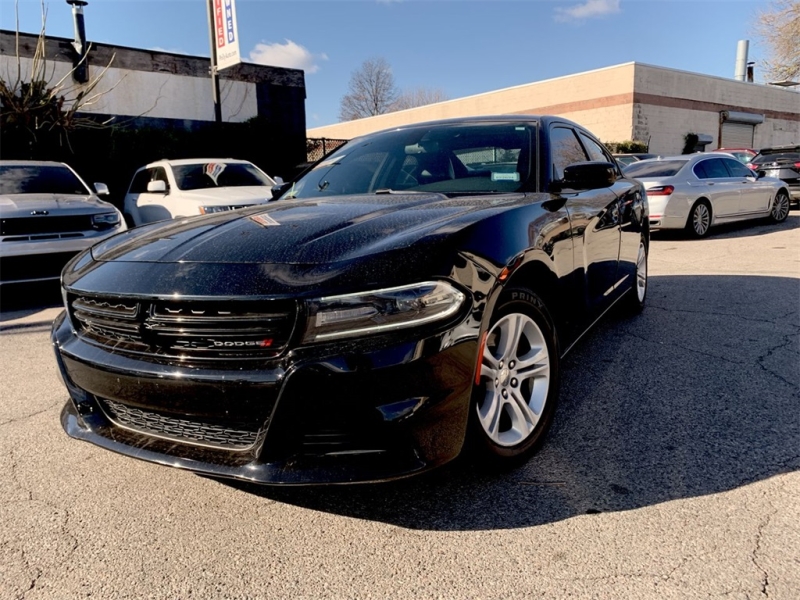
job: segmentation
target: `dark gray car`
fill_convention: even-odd
[[[754,157],[748,166],[760,175],[780,179],[786,183],[791,197],[791,201],[795,206],[800,205],[800,144],[762,148],[759,153]]]

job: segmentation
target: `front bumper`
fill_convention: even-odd
[[[78,338],[63,312],[55,321],[52,334],[59,370],[71,396],[61,414],[62,425],[69,436],[139,459],[209,475],[269,484],[303,484],[373,482],[405,477],[445,463],[459,455],[466,433],[477,348],[477,336],[451,336],[451,332],[359,350],[353,345],[336,356],[313,356],[224,370],[171,365],[117,354]]]

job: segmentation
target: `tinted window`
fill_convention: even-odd
[[[714,158],[698,162],[694,167],[694,172],[698,178],[702,179],[719,178],[727,178],[731,176],[725,166],[722,159],[715,158]]]
[[[641,161],[627,166],[624,170],[625,174],[631,177],[638,178],[669,177],[676,175],[687,163],[687,160],[654,160],[652,161]]]
[[[212,162],[187,165],[173,165],[173,172],[177,187],[182,190],[191,190],[224,187],[262,186],[272,186],[276,183],[251,164],[235,163]]]
[[[86,195],[90,193],[82,183],[69,168],[62,166],[55,166],[21,165],[17,166],[0,166],[0,194],[49,194]]]
[[[729,172],[731,177],[753,177],[754,175],[753,171],[737,160],[729,159],[722,159]]]
[[[378,191],[429,191],[455,195],[472,193],[513,192],[528,184],[530,173],[532,140],[536,138],[534,126],[526,123],[482,123],[478,124],[452,124],[415,127],[373,135],[349,143],[319,163],[287,192],[285,198],[297,198],[370,193]]]
[[[553,178],[559,180],[563,178],[564,168],[574,163],[587,161],[588,159],[574,132],[571,128],[561,127],[554,127],[551,131],[551,148],[553,164]]]

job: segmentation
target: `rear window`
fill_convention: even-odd
[[[68,167],[53,165],[44,166],[36,165],[5,165],[0,167],[0,194],[53,194],[76,195],[87,195],[91,193]]]
[[[675,175],[687,164],[688,160],[658,160],[656,161],[642,161],[634,163],[624,168],[624,173],[629,176],[635,178],[669,177]]]
[[[794,163],[800,161],[800,152],[782,152],[780,153],[760,154],[754,157],[751,162],[754,164],[760,164],[776,162],[783,163]]]

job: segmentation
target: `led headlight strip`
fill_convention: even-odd
[[[411,327],[447,318],[458,312],[466,295],[445,281],[429,281],[410,285],[382,289],[366,292],[324,297],[308,302],[308,319],[303,342],[316,342],[376,333]]]

